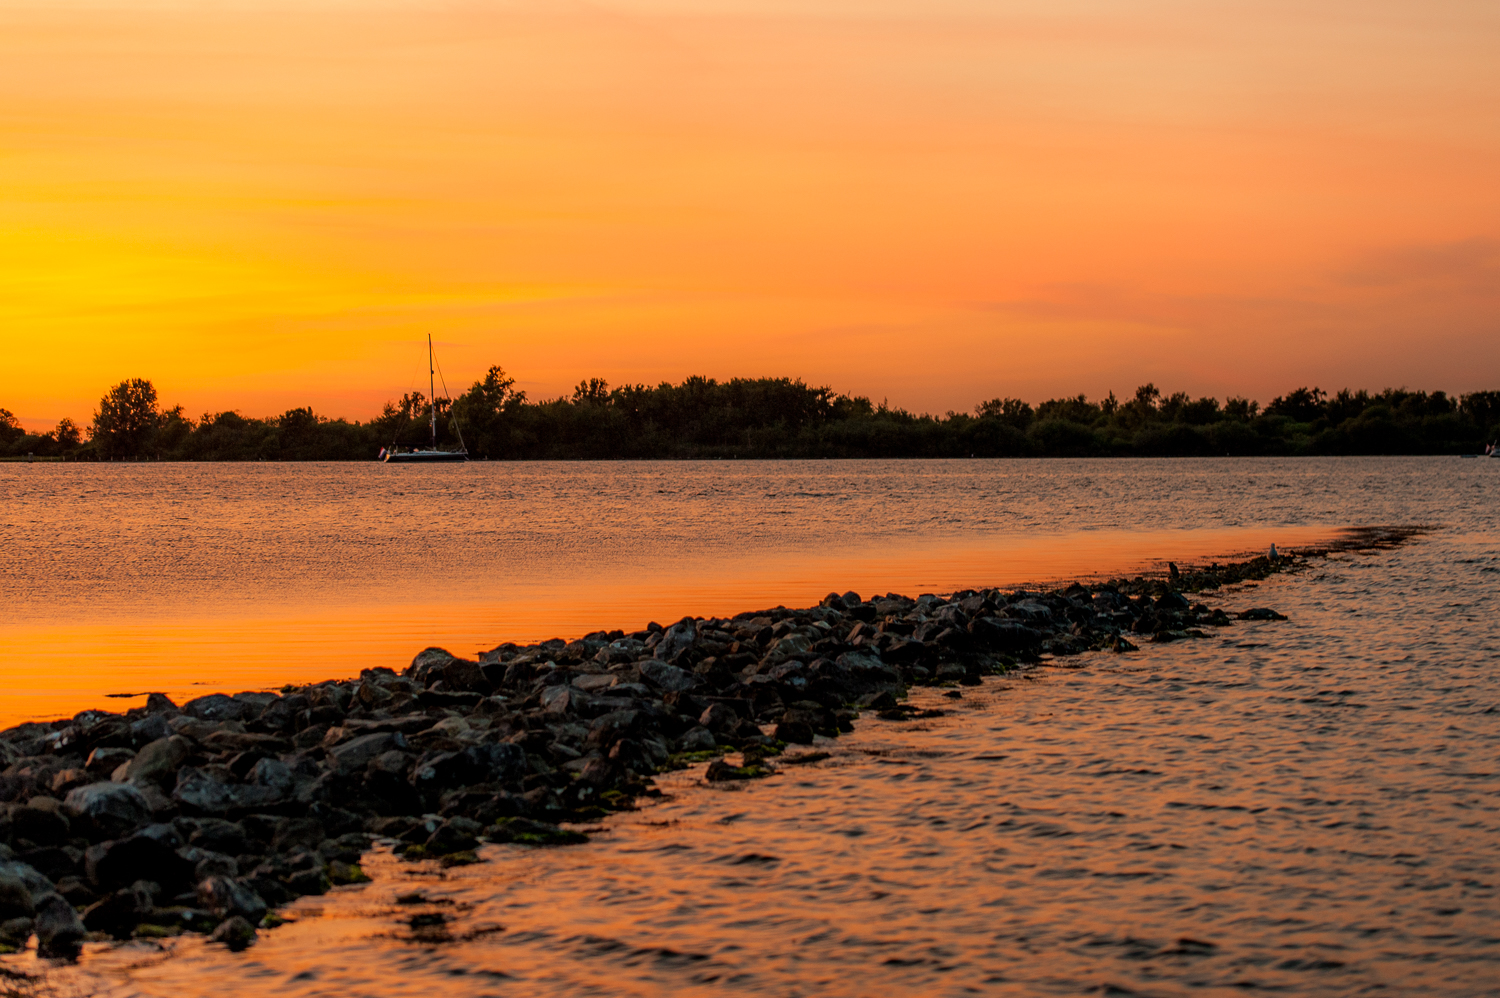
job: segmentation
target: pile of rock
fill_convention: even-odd
[[[1250,562],[1212,573],[1038,592],[965,591],[946,597],[829,595],[818,607],[755,612],[520,646],[507,643],[471,661],[428,648],[404,672],[370,668],[358,678],[267,692],[209,695],[178,706],[159,693],[122,715],[90,710],[65,721],[22,725],[0,734],[0,946],[23,946],[34,932],[41,955],[69,957],[84,939],[210,932],[233,947],[247,944],[272,908],[293,898],[365,879],[358,860],[375,838],[395,839],[406,856],[464,862],[482,840],[547,845],[581,838],[557,823],[592,819],[653,791],[653,773],[734,749],[746,752],[742,766],[719,765],[706,775],[730,780],[758,775],[781,746],[848,731],[863,708],[900,719],[897,702],[910,684],[971,683],[1030,661],[1094,649],[1129,650],[1140,640],[1175,640],[1231,623],[1226,613],[1193,603],[1178,590],[1213,587],[1260,569]]]

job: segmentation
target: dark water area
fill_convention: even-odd
[[[1490,995],[1500,980],[1500,641],[1493,626],[1500,587],[1500,540],[1495,513],[1496,466],[1455,460],[1406,459],[1201,468],[1200,491],[1184,486],[1178,516],[1278,529],[1299,524],[1424,524],[1430,531],[1392,550],[1334,555],[1309,571],[1214,595],[1210,605],[1277,607],[1290,621],[1237,623],[1205,640],[1146,646],[1131,655],[1088,653],[956,691],[914,690],[913,701],[946,714],[908,723],[863,717],[852,734],[815,746],[829,757],[801,764],[785,759],[777,776],[749,784],[704,784],[701,767],[660,777],[661,800],[603,822],[589,844],[550,849],[486,845],[481,865],[445,870],[393,858],[385,845],[364,864],[375,882],[297,901],[286,924],[240,955],[192,938],[89,947],[78,966],[52,968],[26,992],[65,995],[445,995],[1300,994]],[[1095,502],[1103,519],[1155,529],[1152,510],[1173,505],[1163,461]],[[3,958],[13,972],[41,972],[33,955]]]

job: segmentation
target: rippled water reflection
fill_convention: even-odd
[[[1398,480],[1369,505],[1384,520],[1441,522],[1442,528],[1393,551],[1336,557],[1309,573],[1222,596],[1229,608],[1271,604],[1292,616],[1287,623],[1241,623],[1208,641],[1149,646],[1131,657],[1094,654],[965,690],[957,701],[923,690],[917,699],[949,714],[922,722],[861,721],[854,734],[818,747],[832,757],[745,787],[702,786],[695,771],[663,777],[664,801],[610,821],[590,845],[550,850],[487,846],[483,865],[443,873],[379,855],[368,864],[376,883],[298,902],[297,919],[240,956],[195,941],[97,950],[50,982],[59,993],[159,996],[311,995],[1016,994],[1495,994],[1500,974],[1500,684],[1494,616],[1500,589],[1500,549],[1484,479],[1439,481],[1428,467],[1429,490]],[[415,938],[406,921],[416,911],[448,914],[447,939]],[[434,903],[413,907],[395,899],[416,889]]]

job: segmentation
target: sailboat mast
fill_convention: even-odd
[[[436,451],[436,406],[434,378],[433,348],[430,334],[428,334],[429,343],[430,407],[430,423],[432,443],[432,449]]]

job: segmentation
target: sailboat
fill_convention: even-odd
[[[430,388],[429,396],[431,445],[429,449],[414,449],[407,451],[398,451],[394,445],[381,451],[381,459],[386,463],[437,463],[464,462],[469,459],[462,438],[461,430],[458,431],[460,447],[457,451],[439,450],[437,446],[436,427],[435,367],[431,334],[428,335]],[[456,420],[454,426],[458,430]]]

